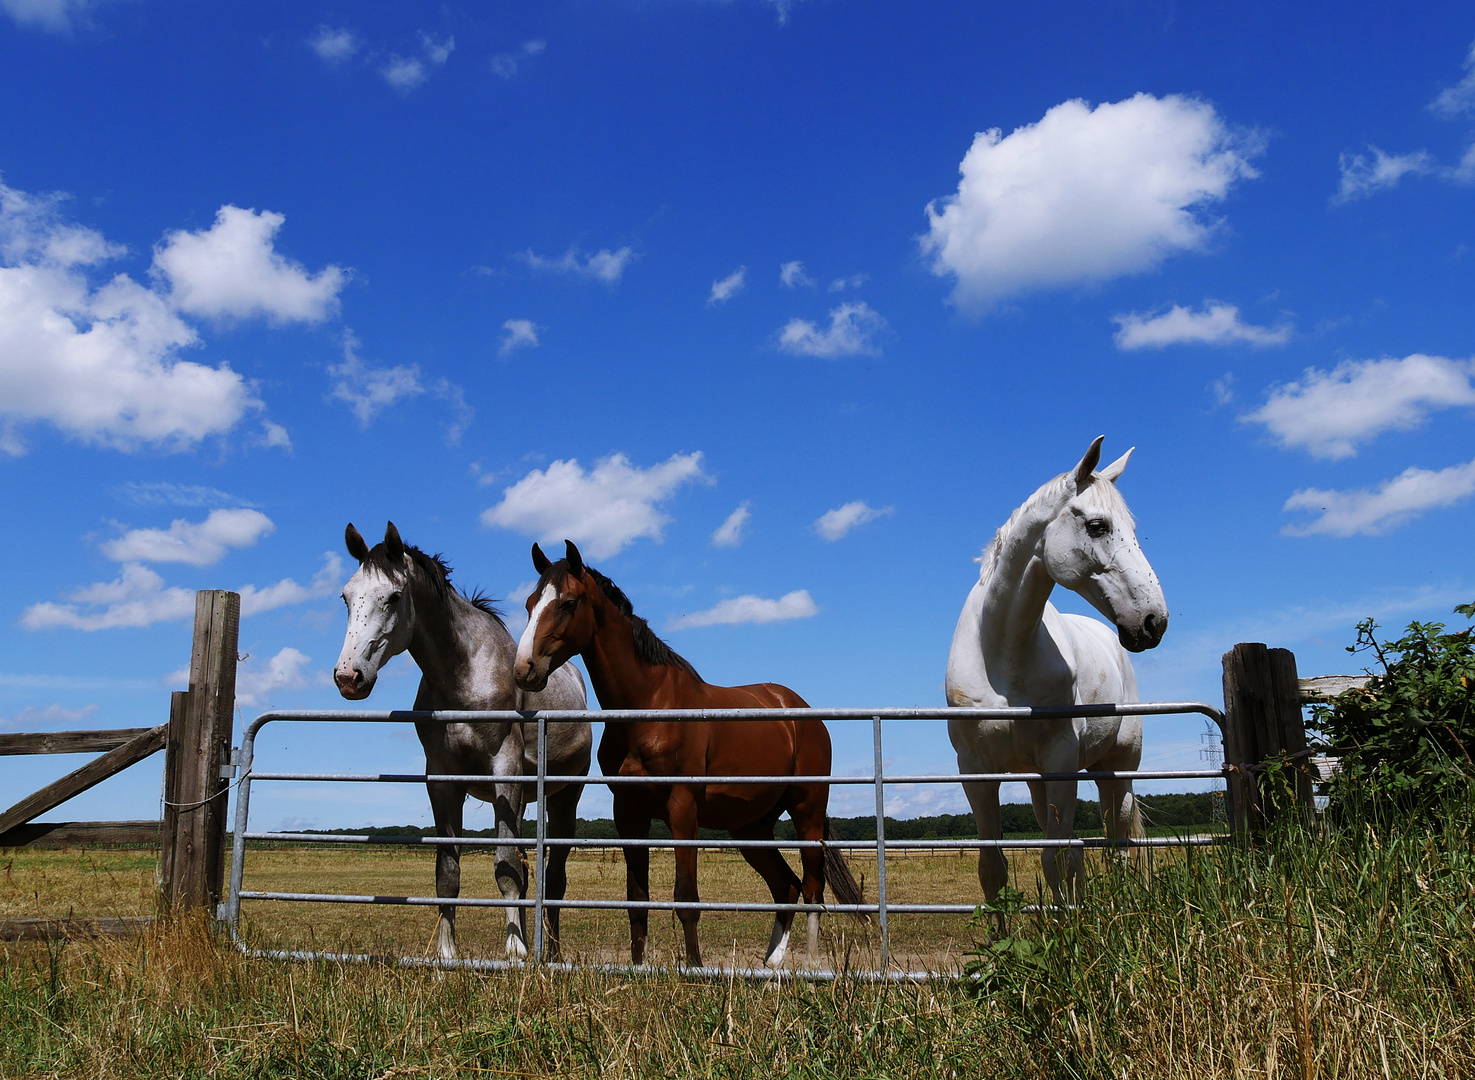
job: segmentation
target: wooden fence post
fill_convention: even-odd
[[[1241,643],[1223,655],[1223,682],[1225,701],[1225,761],[1234,768],[1230,778],[1235,816],[1232,829],[1236,834],[1253,835],[1287,813],[1310,813],[1313,804],[1300,695],[1294,655],[1287,649],[1270,649],[1260,643]],[[1266,764],[1280,764],[1285,785],[1267,783]]]
[[[234,710],[240,604],[239,594],[218,590],[202,590],[197,595],[188,693],[176,693],[171,697],[170,736],[166,754],[165,803],[160,876],[162,906],[178,911],[201,907],[211,912],[221,898],[225,861],[228,780],[220,774],[228,762]]]

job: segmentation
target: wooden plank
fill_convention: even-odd
[[[227,762],[233,722],[240,602],[239,594],[219,590],[197,591],[188,701],[176,746],[173,810],[175,826],[164,838],[171,876],[161,883],[166,905],[180,908],[203,907],[212,912],[223,891],[228,781],[220,776],[221,768]]]
[[[150,916],[136,917],[52,918],[17,918],[0,920],[0,941],[47,940],[61,938],[85,938],[137,936],[147,931],[155,920]]]
[[[100,753],[114,749],[151,730],[151,728],[135,728],[37,733],[18,733],[0,734],[0,756],[72,753]]]
[[[1267,648],[1259,643],[1239,643],[1222,657],[1225,707],[1225,745],[1226,763],[1235,767],[1230,780],[1235,817],[1231,830],[1237,834],[1250,835],[1260,831],[1264,824],[1258,789],[1251,767],[1261,761],[1260,732],[1265,728],[1263,713],[1268,689],[1259,685],[1261,678],[1268,675],[1267,665],[1260,663]]]
[[[173,884],[175,880],[175,861],[179,831],[180,775],[180,747],[188,719],[189,691],[176,691],[171,694],[169,728],[165,757],[163,810],[160,834],[161,853],[160,858],[158,906],[161,911],[168,911],[173,899]]]
[[[67,847],[88,847],[112,845],[158,845],[160,835],[160,822],[147,820],[107,822],[32,822],[17,826],[0,835],[0,848],[26,847],[44,849]]]
[[[83,766],[21,800],[0,815],[0,834],[28,821],[85,791],[111,776],[155,753],[163,747],[168,725],[159,725]]]
[[[1293,771],[1292,806],[1278,809],[1299,814],[1308,822],[1314,814],[1314,794],[1297,669],[1293,651],[1281,648],[1268,650],[1275,718],[1277,724],[1280,747]]]
[[[1325,675],[1299,679],[1299,688],[1302,703],[1322,703],[1350,689],[1360,689],[1366,686],[1371,676],[1365,675]]]

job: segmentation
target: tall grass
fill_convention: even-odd
[[[198,922],[177,922],[140,941],[8,946],[0,966],[0,1076],[425,1077],[972,1077],[1456,1077],[1475,1071],[1475,814],[1463,804],[1429,830],[1392,823],[1284,831],[1252,850],[1214,849],[1161,858],[1146,879],[1124,864],[1091,874],[1082,906],[1065,917],[1012,915],[1005,936],[980,924],[973,982],[907,986],[705,983],[670,975],[647,977],[443,974],[376,967],[282,964],[244,960]]]

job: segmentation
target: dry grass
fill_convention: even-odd
[[[1220,849],[1160,862],[1146,882],[1124,867],[1097,866],[1083,907],[1067,921],[1013,915],[1008,936],[990,943],[973,967],[974,981],[905,986],[707,983],[668,974],[644,978],[422,972],[378,966],[294,965],[246,960],[196,922],[167,926],[143,940],[0,946],[0,1077],[488,1077],[1034,1077],[1169,1078],[1464,1077],[1475,1070],[1475,812],[1467,806],[1432,833],[1397,826],[1318,835],[1291,832],[1256,850]],[[355,852],[334,857],[375,881],[399,873],[418,892],[426,880],[423,853]],[[971,879],[970,859],[899,862],[898,889],[948,888]],[[94,853],[90,881],[117,880],[119,897],[134,896],[148,881]],[[312,855],[252,852],[257,885]],[[77,880],[51,867],[36,896],[79,897]],[[382,908],[364,947],[400,944]],[[584,889],[620,875],[618,865],[586,860]],[[262,905],[280,934],[302,906]],[[423,946],[433,915],[412,913],[404,931]],[[713,959],[723,958],[716,923],[703,922]],[[718,859],[709,859],[709,896],[725,881]],[[16,861],[3,902],[17,904]],[[598,945],[603,936],[592,920],[578,930]]]

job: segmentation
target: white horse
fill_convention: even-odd
[[[571,664],[559,669],[540,693],[522,692],[512,680],[517,644],[490,603],[478,594],[467,597],[449,584],[449,568],[441,558],[404,544],[393,523],[388,524],[384,542],[371,549],[351,523],[345,531],[347,550],[361,565],[343,589],[349,624],[334,677],[341,694],[352,701],[369,697],[382,666],[393,656],[408,650],[423,674],[413,708],[417,710],[481,710],[586,709],[586,694],[581,675]],[[533,723],[416,723],[429,774],[536,776],[537,724]],[[536,796],[527,784],[426,783],[439,837],[461,836],[466,794],[493,805],[497,830],[495,878],[505,899],[525,899],[527,882],[519,849],[524,806]],[[589,722],[548,725],[548,772],[555,775],[587,775],[593,741]],[[583,783],[546,786],[548,836],[573,837]],[[457,898],[460,887],[460,846],[437,845],[436,892],[440,898]],[[527,956],[526,908],[507,907],[506,955],[515,960]],[[546,897],[558,901],[565,895],[568,846],[548,848]],[[442,905],[436,933],[436,951],[443,960],[456,958],[455,905]],[[549,958],[558,953],[559,907],[547,907]]]
[[[1168,615],[1162,590],[1137,541],[1134,521],[1115,485],[1133,451],[1097,472],[1103,436],[1096,439],[1078,465],[1045,484],[1011,515],[982,555],[980,577],[967,598],[952,641],[946,677],[947,702],[954,707],[1054,706],[1138,701],[1136,679],[1128,654],[1157,646],[1166,630]],[[949,720],[949,733],[961,773],[1136,770],[1140,761],[1142,733],[1140,716],[1058,720]],[[1035,818],[1049,839],[1074,837],[1076,781],[1029,782]],[[1144,836],[1130,780],[1097,780],[1107,836]],[[998,782],[964,783],[981,839],[1001,838]],[[1081,849],[1072,847],[1067,860],[1048,848],[1041,854],[1045,878],[1057,903],[1063,903],[1062,864],[1068,864],[1068,892],[1077,896],[1085,868]],[[1093,618],[1059,613],[1048,599],[1057,583],[1080,594],[1114,624],[1114,631]],[[1007,882],[1007,863],[1000,848],[981,849],[978,878],[990,902]]]

